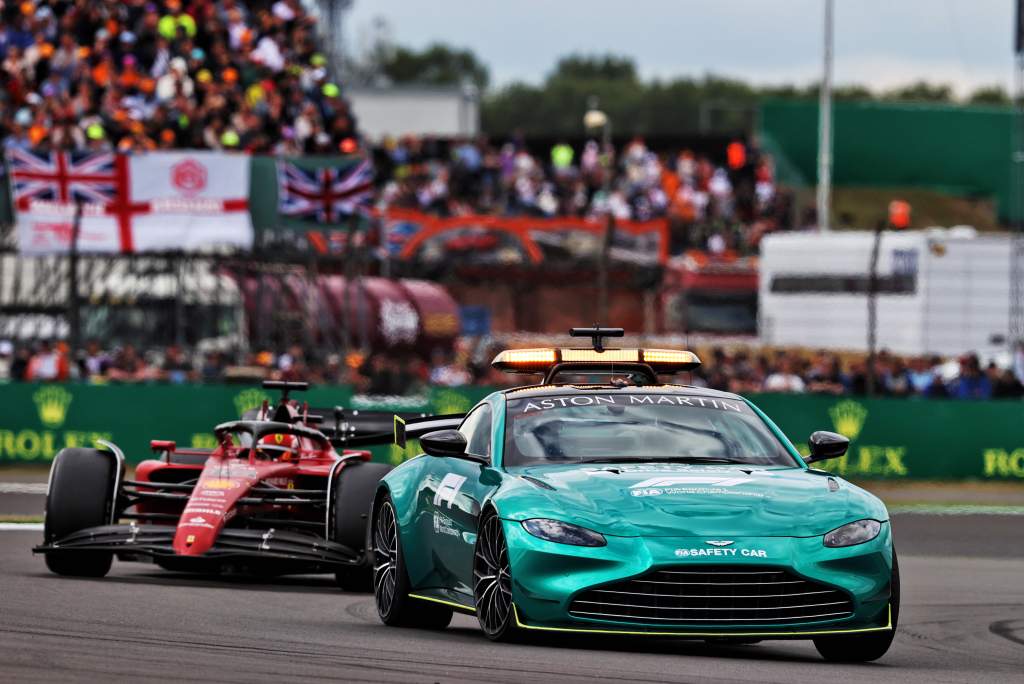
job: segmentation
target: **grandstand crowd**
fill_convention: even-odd
[[[644,221],[656,218],[667,218],[671,228],[674,254],[693,247],[713,251],[753,249],[763,233],[794,227],[793,195],[776,186],[772,158],[737,139],[726,146],[718,164],[708,156],[684,149],[669,152],[653,150],[639,137],[618,149],[589,140],[578,150],[563,141],[552,146],[547,157],[532,153],[526,141],[512,140],[497,146],[484,138],[451,142],[409,137],[384,140],[375,157],[380,189],[379,202],[389,207],[412,208],[444,216],[475,214],[544,217],[600,217],[610,213],[618,220]]]
[[[343,358],[340,354],[309,355],[297,344],[277,354],[268,350],[249,353],[239,364],[221,352],[189,353],[175,345],[142,353],[130,344],[107,352],[93,341],[73,355],[64,342],[14,346],[10,341],[0,341],[0,382],[197,383],[252,382],[257,379],[307,380],[317,384],[347,384],[367,395],[416,395],[430,386],[455,387],[472,385],[500,387],[515,384],[517,379],[493,369],[489,363],[498,349],[469,338],[461,338],[453,352],[436,350],[429,360],[413,354],[376,353],[364,358],[355,354]],[[718,347],[700,351],[705,364],[696,372],[682,374],[674,381],[743,394],[764,392],[864,395],[868,392],[867,360],[863,355],[841,356],[824,350],[808,354],[782,350],[771,352],[748,350],[728,351]],[[1024,345],[1008,365],[983,364],[976,354],[966,354],[954,360],[936,356],[904,358],[883,350],[876,358],[875,394],[883,396],[963,399],[1024,399]]]
[[[0,130],[5,146],[36,149],[140,151],[179,148],[224,149],[283,154],[351,152],[356,149],[356,123],[338,84],[329,79],[325,55],[317,50],[315,36],[316,20],[300,0],[28,0],[0,3]]]

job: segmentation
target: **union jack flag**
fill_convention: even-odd
[[[33,201],[95,204],[107,206],[116,203],[124,191],[127,181],[126,167],[118,162],[118,155],[108,152],[35,152],[12,148],[8,154],[12,193],[17,208],[23,211],[28,209]]]
[[[279,183],[279,213],[284,216],[326,224],[335,223],[340,219],[368,209],[372,203],[373,169],[368,159],[348,166],[317,168],[304,168],[294,163],[283,160],[278,161]]]

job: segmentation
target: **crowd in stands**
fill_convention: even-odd
[[[532,153],[526,144],[515,140],[496,145],[483,138],[444,144],[436,140],[409,137],[385,140],[375,155],[381,203],[388,207],[411,208],[444,216],[479,214],[543,217],[601,217],[611,213],[618,220],[642,221],[667,217],[672,228],[674,253],[692,247],[720,251],[754,246],[765,232],[793,227],[793,196],[776,186],[772,157],[738,140],[728,143],[719,163],[688,149],[657,153],[638,137],[619,149],[590,140],[577,150],[563,141],[551,147],[547,158]]]
[[[523,380],[497,371],[488,364],[498,349],[469,338],[461,338],[452,352],[437,350],[429,360],[413,355],[375,354],[365,357],[355,354],[343,358],[340,354],[307,355],[297,344],[277,354],[269,350],[253,351],[240,360],[215,351],[206,354],[188,353],[176,346],[142,353],[129,344],[108,352],[92,341],[74,355],[63,342],[15,346],[10,341],[0,341],[0,381],[58,382],[85,381],[104,383],[200,383],[251,382],[260,379],[308,380],[316,384],[350,384],[360,393],[372,395],[415,395],[431,386],[454,387],[471,385],[500,387],[518,384]],[[862,355],[842,356],[824,350],[809,354],[780,350],[770,352],[750,350],[729,351],[717,348],[700,351],[705,364],[696,372],[683,374],[675,381],[743,394],[763,392],[865,395],[868,390],[867,359]],[[874,392],[880,396],[965,399],[1024,399],[1024,346],[1019,347],[1009,367],[981,363],[977,354],[966,354],[955,360],[936,356],[905,358],[883,351],[876,356]]]
[[[326,57],[317,49],[315,38],[316,19],[301,0],[26,0],[0,3],[0,135],[7,147],[40,149],[140,151],[179,148],[227,149],[285,154],[350,152],[357,148],[355,121],[338,84],[329,80]]]

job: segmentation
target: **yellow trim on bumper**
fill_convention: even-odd
[[[428,601],[448,606],[460,610],[475,613],[477,609],[454,602],[432,597],[409,593],[408,597]]]
[[[517,627],[524,629],[576,633],[593,633],[613,635],[683,637],[762,637],[767,638],[785,636],[815,636],[887,631],[892,630],[892,612],[891,603],[888,607],[888,622],[886,626],[848,629],[781,632],[680,632],[654,631],[642,631],[537,626],[527,625],[520,620],[517,607],[513,602],[513,611]]]

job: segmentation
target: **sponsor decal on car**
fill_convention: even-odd
[[[763,549],[712,548],[679,548],[674,550],[674,555],[678,558],[701,557],[734,557],[736,556],[758,558],[768,558],[767,551]]]
[[[752,482],[749,477],[736,477],[721,475],[705,475],[664,476],[651,478],[632,485],[629,490],[631,497],[651,497],[665,495],[721,495],[744,496],[756,498],[763,498],[765,493],[737,490],[733,487]],[[679,486],[681,485],[702,485],[700,486]]]
[[[613,406],[646,405],[666,405],[711,408],[726,411],[743,412],[742,403],[715,398],[683,395],[635,395],[631,394],[619,396],[583,395],[556,397],[549,397],[525,402],[522,410],[524,414],[537,411],[578,406],[608,405]]]
[[[226,490],[238,488],[241,484],[239,481],[235,480],[219,478],[213,478],[202,482],[203,487],[208,490]]]
[[[438,487],[433,500],[434,506],[440,506],[446,503],[449,509],[453,506],[458,493],[467,477],[453,473],[449,473],[443,478]]]
[[[455,537],[460,537],[461,535],[458,529],[454,527],[454,521],[447,516],[436,511],[433,516],[433,525],[435,533]]]

